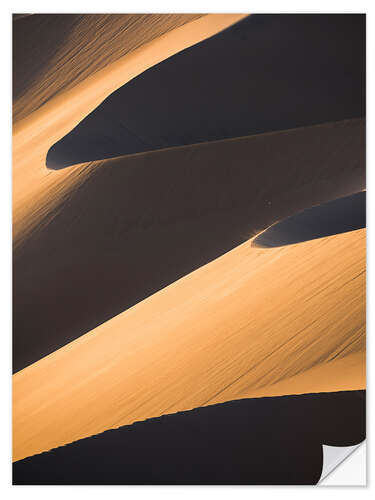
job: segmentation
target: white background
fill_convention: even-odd
[[[375,115],[373,93],[375,86],[374,70],[375,58],[375,16],[374,1],[318,0],[313,1],[265,0],[256,2],[232,0],[225,2],[221,0],[211,1],[196,0],[168,1],[163,0],[123,2],[107,0],[103,1],[93,0],[86,2],[75,0],[66,0],[62,2],[42,1],[3,1],[1,5],[0,28],[2,66],[0,79],[2,104],[1,119],[0,212],[0,264],[1,268],[0,277],[1,292],[0,303],[1,376],[0,447],[0,497],[4,499],[11,498],[60,500],[79,498],[88,496],[92,499],[101,499],[109,495],[114,498],[145,499],[205,498],[225,499],[229,497],[244,498],[264,498],[277,495],[279,499],[307,499],[317,495],[329,498],[349,498],[371,494],[371,458],[372,430],[370,424],[373,411],[371,388],[371,363],[374,359],[371,338],[373,333],[374,283],[374,265],[371,256],[375,247],[374,240],[373,220],[375,201],[372,192],[374,188],[374,129],[371,124]],[[41,487],[11,486],[11,264],[11,80],[12,76],[11,61],[12,13],[83,13],[87,12],[96,13],[193,12],[267,13],[290,12],[367,13],[367,144],[368,208],[367,215],[368,227],[368,365],[367,455],[368,459],[367,480],[369,487],[355,488],[337,487],[325,488],[303,487],[247,487],[241,486],[191,487],[89,486],[75,487],[71,486]]]

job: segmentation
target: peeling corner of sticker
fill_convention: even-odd
[[[366,486],[366,454],[365,441],[352,446],[341,447],[322,445],[323,451],[323,466],[321,476],[317,484],[322,486],[331,485],[341,486],[345,485],[360,486]],[[363,469],[350,471],[350,460],[347,461],[348,457],[352,455],[358,448],[363,448],[363,457],[359,457],[361,461],[360,465],[356,462],[355,468]],[[344,482],[340,474],[335,479],[331,473],[337,470],[338,466],[342,464],[345,460],[347,469],[349,467],[348,471],[345,471],[346,477]]]

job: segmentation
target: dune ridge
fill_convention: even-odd
[[[258,15],[243,19],[217,34],[187,48],[149,68],[111,94],[73,129],[50,148],[47,155],[46,164],[50,169],[59,169],[76,164],[151,150],[295,128],[365,116],[363,84],[365,76],[363,53],[365,26],[364,16],[320,15]]]
[[[63,196],[40,183],[48,198],[46,204],[39,199],[38,210],[45,213],[37,227],[27,239],[15,244],[14,265],[14,371],[21,369],[118,314],[136,303],[240,244],[281,218],[286,217],[304,208],[361,190],[365,187],[364,156],[365,125],[363,120],[351,120],[249,137],[183,147],[103,161],[81,167],[52,172],[50,176],[67,174],[71,177],[70,186]],[[56,203],[56,208],[51,207],[50,198]]]
[[[365,351],[365,229],[280,248],[257,249],[247,242],[172,284],[97,328],[14,375],[13,380],[14,414],[14,461],[105,430],[148,418],[233,399],[263,395],[262,388],[267,395],[277,383],[294,377],[294,383],[288,384],[288,393],[305,393],[306,376],[300,381],[296,375],[318,366],[329,371],[328,363],[347,359],[354,375],[350,382],[339,374],[329,381],[315,373],[316,383],[307,380],[309,389],[314,385],[314,391],[363,389],[365,385],[363,363],[348,357]]]
[[[344,232],[352,231],[366,227],[366,192],[362,191],[351,195],[332,200],[328,202],[308,208],[285,219],[279,220],[263,231],[253,240],[252,245],[266,248],[271,247],[285,246],[291,244]]]
[[[254,242],[261,231],[314,205],[338,205],[342,196],[365,197],[364,40],[364,16],[250,16],[245,14],[171,15],[73,15],[59,20],[36,15],[18,19],[13,30],[41,28],[36,46],[17,45],[15,59],[41,49],[42,37],[60,24],[37,64],[18,65],[15,87],[13,145],[14,322],[13,327],[13,459],[20,484],[34,469],[38,483],[42,461],[67,460],[72,450],[101,452],[115,436],[141,436],[166,421],[178,426],[193,415],[221,414],[222,407],[248,425],[248,407],[288,408],[304,408],[318,401],[341,401],[349,414],[353,409],[362,424],[352,423],[363,439],[366,328],[366,222],[345,220],[317,237],[307,230],[286,237],[287,245],[256,247]],[[209,99],[181,98],[182,83],[196,89],[209,80],[205,76],[210,45],[219,56],[209,85],[201,94]],[[238,64],[250,39],[254,57],[253,71],[267,77],[264,84],[241,78],[242,64]],[[117,483],[121,478],[117,456],[108,457],[117,472],[97,477]],[[189,80],[177,68],[185,68],[189,57],[198,63]],[[320,466],[321,445],[311,447],[315,476]],[[294,62],[311,60],[305,73]],[[335,100],[328,75],[343,85],[334,85]],[[313,26],[322,27],[318,45]],[[350,398],[359,398],[360,405],[347,406]],[[160,84],[166,76],[172,91]],[[169,123],[159,124],[176,109]],[[78,478],[68,468],[65,477]],[[255,119],[248,129],[248,115]],[[59,481],[59,472],[49,480]],[[327,73],[321,78],[321,65]]]
[[[14,102],[12,119],[16,122],[26,117],[60,92],[71,88],[91,75],[142,45],[177,27],[203,16],[203,14],[52,14],[35,14],[31,17],[27,15],[17,15],[15,20],[20,22],[13,26],[13,96]],[[33,35],[37,32],[38,36]]]
[[[150,67],[191,45],[222,30],[246,16],[239,14],[209,14],[187,23],[159,36],[153,40],[144,44],[81,81],[68,90],[58,93],[41,107],[23,119],[15,123],[13,129],[13,230],[15,246],[37,228],[46,212],[52,210],[66,193],[76,174],[80,175],[84,171],[80,166],[73,172],[51,175],[45,167],[45,160],[49,148],[66,134],[94,109],[110,94],[119,87]],[[48,209],[40,208],[46,204],[50,204]]]
[[[365,391],[348,391],[334,393],[239,400],[161,417],[114,430],[17,462],[13,466],[13,484],[263,484],[316,484],[320,477],[323,463],[322,443],[328,443],[332,446],[348,446],[362,441],[365,436]]]

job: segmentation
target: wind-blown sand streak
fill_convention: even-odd
[[[256,249],[248,242],[176,282],[61,349],[13,375],[14,419],[14,461],[105,430],[148,418],[227,400],[245,397],[286,394],[277,390],[277,384],[290,378],[287,393],[304,393],[307,389],[315,391],[364,389],[365,385],[362,357],[356,355],[365,350],[365,229],[280,248]],[[323,376],[338,361],[339,370],[328,380]],[[354,376],[349,380],[339,376],[349,366]],[[310,369],[314,379],[301,376]]]
[[[15,20],[18,21],[13,27],[13,121],[16,122],[24,118],[58,94],[73,87],[78,83],[132,51],[171,30],[202,16],[202,14],[36,14],[31,17],[27,15],[18,15]]]

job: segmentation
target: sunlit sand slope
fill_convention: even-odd
[[[246,16],[239,14],[210,14],[196,19],[159,36],[148,43],[143,44],[100,70],[88,75],[84,80],[70,83],[74,85],[63,91],[58,87],[53,98],[23,119],[16,122],[13,131],[13,233],[16,246],[41,224],[43,219],[48,218],[52,209],[56,206],[72,184],[76,185],[78,180],[82,178],[82,169],[79,168],[53,176],[46,168],[45,164],[47,152],[52,145],[66,134],[101,103],[106,97],[121,86],[147,69],[174,54],[222,30]],[[131,39],[133,34],[138,41],[138,31],[134,34],[130,25],[130,33],[123,36],[132,47]],[[16,22],[23,23],[23,19]]]
[[[307,207],[362,190],[365,182],[364,119],[346,120],[306,128],[181,147],[91,163],[57,171],[46,170],[46,153],[115,90],[160,62],[232,25],[246,16],[225,14],[200,16],[119,16],[111,26],[108,16],[65,16],[59,28],[42,16],[18,18],[16,31],[27,25],[55,35],[43,50],[39,42],[28,51],[21,44],[14,54],[39,53],[38,64],[17,65],[20,73],[16,79],[34,83],[16,88],[13,152],[14,290],[14,369],[23,369],[14,375],[14,460],[114,428],[148,418],[241,398],[362,389],[365,385],[365,229],[276,248],[254,248],[248,238],[274,222]],[[312,120],[288,122],[296,125],[363,116],[364,93],[352,90],[361,87],[363,63],[349,46],[339,57],[345,83],[333,103],[331,88],[323,92],[330,105],[327,109],[314,83],[310,86],[319,106],[311,100]],[[295,98],[294,86],[281,84],[278,95],[263,91],[267,103],[272,96],[281,104],[279,115],[270,104],[271,116],[289,117],[290,105],[279,98],[285,89]],[[355,61],[355,86],[345,62]],[[205,133],[198,139],[204,141],[228,136]],[[318,63],[314,77],[325,85]],[[266,36],[266,47],[274,48],[274,40]],[[163,105],[161,114],[148,110],[155,118],[166,115]],[[355,46],[362,47],[362,27]],[[261,32],[264,20],[261,16],[256,23]],[[160,141],[161,147],[179,144]],[[153,89],[146,86],[152,102]],[[218,65],[219,77],[225,67]],[[314,113],[321,108],[328,114]],[[350,109],[341,107],[341,99]]]
[[[201,16],[201,14],[36,14],[32,16],[19,17],[13,25],[13,76],[14,120],[18,121],[31,113],[57,94],[72,87],[94,73],[144,44],[175,28]]]
[[[242,397],[304,393],[307,389],[314,392],[361,389],[365,387],[362,353],[365,347],[365,229],[278,248],[262,249],[253,247],[247,242],[169,286],[61,349],[14,375],[14,456],[15,460],[112,428],[148,418]],[[354,374],[348,381],[347,367]]]
[[[351,120],[286,131],[184,147],[120,158],[43,174],[31,186],[36,197],[31,199],[37,211],[30,209],[20,222],[34,229],[27,239],[15,236],[14,273],[14,371],[19,370],[85,333],[178,279],[232,249],[276,221],[311,206],[362,190],[365,185],[365,126],[363,120]],[[53,181],[61,176],[63,196],[58,190],[61,184]]]

